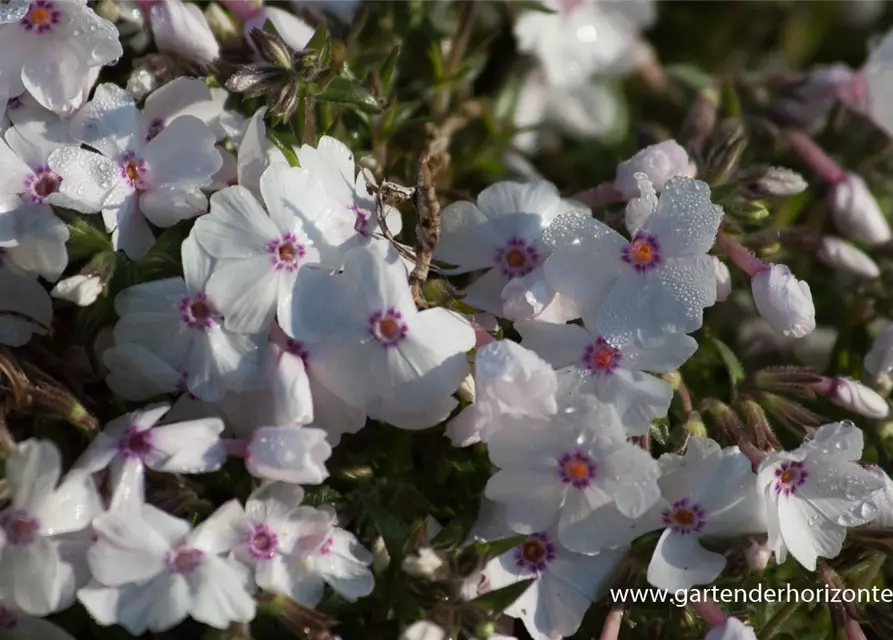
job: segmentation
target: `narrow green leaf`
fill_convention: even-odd
[[[69,258],[72,262],[91,257],[99,253],[111,249],[110,239],[104,231],[79,217],[72,217],[68,222],[70,235],[67,245]]]
[[[373,114],[382,112],[382,106],[368,89],[344,77],[335,76],[324,89],[316,95],[317,99],[324,102],[329,102],[357,107],[360,111]]]
[[[326,21],[321,21],[313,36],[307,44],[305,48],[313,51],[320,52],[324,51],[324,45],[328,38],[327,32]]]
[[[477,542],[472,545],[476,554],[482,557],[494,558],[502,555],[520,545],[527,539],[528,535],[517,535],[506,538],[487,542]]]
[[[382,65],[379,73],[379,77],[383,94],[386,96],[390,95],[397,61],[400,53],[400,47],[396,46],[389,55]]]
[[[741,118],[741,108],[740,99],[732,81],[730,80],[723,83],[722,90],[721,105],[724,109],[728,117],[737,118]]]
[[[186,220],[179,223],[167,229],[157,238],[155,243],[149,250],[142,259],[137,262],[135,266],[137,278],[140,282],[178,276],[182,273],[181,262],[181,246],[188,234],[191,227],[191,221]]]
[[[393,562],[397,562],[402,558],[406,542],[410,533],[410,527],[379,504],[375,497],[367,496],[362,499],[364,508],[375,524],[381,535],[387,550]]]
[[[285,157],[290,166],[296,167],[300,165],[296,154],[293,148],[284,141],[282,139],[278,134],[268,127],[266,131],[267,137]]]
[[[510,606],[522,596],[527,589],[536,579],[535,578],[517,582],[505,587],[487,593],[471,601],[471,603],[479,607],[485,611],[489,617],[494,618],[499,616]]]
[[[734,352],[724,343],[716,338],[710,338],[724,364],[729,374],[733,389],[736,389],[739,383],[744,379],[745,375],[744,369]]]

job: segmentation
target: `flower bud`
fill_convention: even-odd
[[[219,46],[198,4],[186,4],[179,0],[155,3],[150,10],[150,20],[155,41],[159,51],[179,55],[201,65],[207,65],[219,58],[220,52]]]
[[[800,174],[790,169],[779,167],[765,167],[760,169],[759,174],[746,181],[742,189],[742,194],[749,199],[760,199],[770,197],[787,197],[799,194],[807,188],[807,183]]]
[[[685,149],[674,140],[668,140],[642,149],[631,158],[618,165],[613,187],[627,200],[640,196],[639,184],[634,174],[640,173],[645,174],[653,185],[656,191],[661,191],[670,178],[681,175],[686,176],[692,176],[692,171],[688,154]]]
[[[756,572],[761,572],[767,567],[772,555],[772,549],[766,543],[762,543],[752,540],[745,552],[746,561],[750,569]]]
[[[408,627],[400,637],[400,640],[443,640],[447,637],[444,629],[438,625],[427,620],[419,620]]]
[[[62,280],[58,282],[52,290],[51,295],[56,298],[63,299],[73,303],[78,306],[83,307],[89,306],[94,303],[101,293],[103,292],[104,286],[101,279],[98,275],[84,275],[78,274]]]
[[[327,440],[326,432],[321,429],[309,427],[285,427],[261,426],[254,431],[247,449],[246,466],[250,474],[262,479],[297,484],[319,484],[329,476],[324,462],[331,456],[332,449]]]
[[[840,270],[861,278],[874,279],[880,275],[880,269],[870,257],[850,243],[832,236],[826,236],[821,239],[817,254],[820,260],[828,266],[835,269]]]
[[[371,549],[373,557],[372,567],[374,574],[380,574],[388,568],[391,559],[386,547],[383,537],[379,536],[372,543]]]
[[[772,264],[763,269],[753,277],[751,283],[753,296],[758,312],[774,330],[788,337],[801,338],[815,329],[815,310],[809,286],[805,281],[798,280],[786,265]]]
[[[828,397],[836,405],[871,419],[883,419],[889,415],[889,406],[884,398],[870,388],[851,378],[841,377],[835,379]]]
[[[875,339],[869,351],[863,361],[865,369],[874,376],[878,377],[893,371],[893,323],[889,323]]]
[[[473,403],[475,400],[475,384],[473,376],[469,373],[462,381],[459,386],[457,393],[461,399],[469,403]]]
[[[712,627],[707,634],[705,640],[758,640],[755,632],[751,626],[745,624],[736,618],[728,617],[723,624]]]
[[[716,278],[717,291],[716,296],[716,300],[720,302],[724,301],[728,298],[732,291],[731,274],[726,264],[717,257],[712,256],[713,260],[714,273]]]
[[[889,241],[893,236],[890,226],[874,197],[861,177],[853,173],[847,173],[846,178],[835,183],[831,186],[828,193],[833,220],[840,232],[869,246],[875,246]]]
[[[422,547],[414,554],[407,556],[402,563],[402,570],[412,577],[429,580],[433,579],[438,570],[445,564],[437,553],[429,547]]]

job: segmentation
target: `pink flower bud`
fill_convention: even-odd
[[[847,173],[846,178],[833,184],[829,190],[829,197],[834,223],[842,233],[867,245],[874,246],[887,242],[893,237],[890,226],[874,197],[861,177],[852,173]]]
[[[759,572],[763,571],[767,567],[772,555],[772,549],[766,544],[752,541],[745,551],[745,557],[748,565],[751,570]]]
[[[849,273],[860,278],[873,279],[880,275],[879,267],[870,257],[853,245],[841,239],[831,236],[826,236],[821,239],[817,254],[820,260],[831,268]]]
[[[815,329],[815,310],[809,286],[805,281],[798,280],[786,265],[770,264],[755,275],[751,282],[753,296],[758,312],[774,330],[788,337],[801,338]]]
[[[716,298],[718,302],[724,301],[728,298],[732,291],[731,274],[726,264],[713,255],[713,263],[717,286],[717,291]]]
[[[889,406],[884,398],[870,388],[851,378],[842,377],[834,379],[828,397],[834,404],[853,412],[871,419],[882,419],[887,417],[889,413]]]
[[[863,363],[866,370],[874,376],[879,376],[889,373],[893,370],[893,323],[889,323],[875,339],[868,353],[865,357]]]
[[[656,191],[662,191],[667,181],[671,178],[679,175],[693,177],[692,168],[688,154],[685,149],[674,140],[668,140],[642,149],[631,158],[618,165],[613,187],[627,200],[640,196],[639,185],[634,174],[641,173],[647,176]]]

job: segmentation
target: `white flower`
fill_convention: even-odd
[[[188,616],[211,627],[224,630],[232,622],[248,622],[256,615],[255,601],[247,591],[239,570],[221,556],[238,544],[232,528],[233,512],[241,513],[241,506],[234,500],[224,504],[193,531],[188,521],[175,518],[148,504],[142,506],[139,512],[111,511],[95,520],[94,525],[98,538],[86,555],[94,580],[78,591],[78,598],[96,622],[103,626],[118,624],[134,635],[142,635],[145,631],[160,632],[174,627]]]
[[[456,446],[466,446],[486,440],[502,426],[502,418],[512,416],[525,416],[544,419],[558,412],[556,394],[558,390],[558,380],[552,366],[529,349],[509,340],[502,340],[489,343],[477,351],[475,358],[475,401],[446,425],[446,434]]]
[[[817,254],[818,258],[831,268],[848,273],[860,278],[873,279],[880,275],[880,270],[877,264],[866,254],[848,242],[832,236],[825,236],[821,239]]]
[[[45,108],[58,112],[69,112],[79,107],[85,96],[83,91],[85,78],[105,65],[115,62],[123,53],[116,27],[82,3],[65,0],[31,0],[27,15],[18,22],[0,26],[0,89],[5,88],[10,96],[16,96],[27,90]]]
[[[758,490],[764,495],[768,510],[769,543],[779,564],[785,562],[788,550],[798,562],[811,572],[815,570],[817,557],[834,558],[841,551],[847,528],[867,523],[877,515],[873,502],[875,493],[884,487],[884,481],[858,465],[863,449],[862,431],[850,422],[824,424],[795,451],[773,453],[760,464],[757,481]]]
[[[640,195],[639,183],[636,174],[644,174],[657,192],[661,192],[671,178],[677,176],[694,177],[688,154],[684,148],[675,141],[671,139],[645,148],[637,152],[634,156],[618,165],[613,185],[626,201]]]
[[[876,392],[855,380],[847,377],[838,377],[833,379],[833,386],[829,395],[830,400],[835,404],[865,417],[877,420],[885,418],[889,415],[890,408],[886,400]]]
[[[409,575],[418,578],[431,579],[444,564],[443,560],[439,556],[436,551],[429,547],[422,547],[415,553],[406,557],[404,560],[401,568]]]
[[[804,281],[798,280],[786,265],[770,264],[757,273],[751,280],[751,288],[756,307],[761,316],[771,325],[773,329],[787,337],[801,338],[815,330],[815,310],[809,285]]]
[[[323,598],[325,584],[329,585],[344,599],[353,600],[370,595],[374,586],[374,579],[369,567],[373,556],[361,546],[353,534],[336,526],[338,516],[330,506],[317,508],[300,505],[305,492],[298,486],[272,482],[251,493],[244,512],[233,511],[234,518],[230,525],[236,542],[232,551],[233,558],[248,567],[258,586],[266,591],[283,594],[306,606],[315,607]]]
[[[590,604],[598,597],[622,562],[626,550],[605,550],[592,557],[568,551],[559,544],[555,528],[551,527],[546,531],[532,533],[517,547],[490,561],[483,570],[483,587],[468,595],[477,595],[502,588],[523,580],[536,579],[515,602],[505,610],[505,614],[521,620],[534,640],[551,640],[572,635],[577,631]],[[472,533],[475,538],[487,541],[507,538],[516,534],[505,525],[504,513],[498,505],[485,501],[482,505],[478,523]]]
[[[262,175],[271,164],[287,162],[282,152],[273,145],[266,136],[266,127],[264,121],[267,107],[261,107],[248,121],[244,132],[239,139],[237,162],[237,180],[238,184],[248,189],[257,197],[261,197],[260,180]]]
[[[750,543],[745,551],[745,559],[750,569],[757,572],[764,570],[767,566],[772,557],[772,550],[764,543],[755,540]]]
[[[503,311],[502,291],[512,279],[526,276],[538,270],[548,256],[548,249],[542,241],[543,232],[556,217],[575,208],[562,199],[554,185],[544,180],[530,183],[499,182],[483,190],[478,196],[476,204],[462,200],[451,204],[442,211],[442,235],[435,251],[435,258],[458,266],[450,273],[460,273],[483,269],[490,270],[465,290],[464,301],[482,310],[501,315]]]
[[[469,371],[466,353],[475,345],[475,333],[469,322],[456,313],[439,307],[418,312],[409,287],[405,266],[388,243],[375,243],[347,252],[342,273],[329,275],[318,270],[309,271],[299,280],[292,299],[292,323],[283,327],[294,340],[312,343],[311,366],[320,383],[346,402],[356,407],[376,409],[383,400],[394,409],[410,412],[427,411],[453,394]]]
[[[721,625],[712,627],[708,632],[704,640],[757,640],[757,637],[752,627],[743,623],[735,617],[730,617]]]
[[[883,488],[876,492],[874,499],[877,515],[875,519],[868,523],[868,528],[877,529],[893,529],[893,481],[885,471],[876,465],[865,465],[865,470],[875,475],[883,481]]]
[[[717,285],[717,293],[716,297],[717,301],[725,301],[731,293],[732,289],[731,274],[726,264],[714,255],[713,257],[714,265],[714,269]]]
[[[149,19],[156,44],[159,51],[175,54],[202,65],[208,65],[219,57],[219,46],[199,5],[184,3],[180,0],[163,0],[153,4],[149,12]]]
[[[134,344],[147,348],[157,357],[182,374],[188,391],[207,401],[220,401],[227,389],[239,390],[257,386],[262,369],[266,334],[236,333],[227,329],[222,311],[225,302],[211,290],[209,279],[216,265],[191,236],[182,243],[181,250],[184,278],[172,278],[145,283],[125,289],[116,297],[115,308],[120,318],[114,329],[116,345]]]
[[[78,535],[90,526],[91,520],[102,512],[100,500],[91,479],[75,474],[69,475],[60,482],[61,458],[57,447],[50,441],[30,439],[19,444],[6,460],[5,470],[12,496],[11,505],[0,513],[0,528],[5,536],[5,544],[0,545],[0,597],[6,603],[31,615],[42,616],[67,607],[74,602],[77,575],[73,565],[89,543],[89,535]]]
[[[731,537],[765,532],[764,505],[756,489],[756,478],[750,460],[735,447],[722,448],[713,440],[706,438],[689,438],[684,456],[665,454],[660,459],[662,473],[659,481],[663,498],[660,516],[662,524],[666,526],[654,551],[647,573],[647,580],[656,588],[674,590],[712,583],[726,565],[725,557],[701,546],[700,539],[706,536]]]
[[[889,323],[884,328],[879,335],[875,338],[869,351],[866,355],[863,362],[866,371],[875,376],[879,376],[889,373],[893,370],[893,323]]]
[[[408,627],[400,636],[399,640],[445,640],[446,636],[445,630],[435,623],[425,620],[419,620]]]
[[[500,470],[490,478],[485,489],[486,498],[505,504],[508,524],[520,534],[546,530],[557,518],[557,531],[562,544],[566,544],[565,535],[572,527],[600,508],[613,504],[627,518],[638,518],[661,498],[657,482],[660,471],[657,464],[646,451],[628,442],[613,408],[583,396],[573,398],[570,406],[560,406],[558,414],[545,419],[514,418],[489,438],[488,449],[491,460]]]
[[[278,307],[280,322],[285,324],[293,286],[303,267],[326,261],[336,266],[339,261],[334,251],[335,224],[323,186],[305,169],[276,163],[265,170],[260,180],[260,188],[266,210],[249,190],[242,186],[227,187],[211,196],[211,212],[196,222],[192,234],[201,247],[219,261],[207,285],[207,292],[218,302],[227,329],[243,332],[259,332],[267,329]]]
[[[628,199],[625,209],[625,225],[630,235],[635,235],[644,225],[647,220],[658,208],[658,198],[655,186],[645,173],[634,173],[633,177],[637,185],[636,195]]]
[[[257,12],[251,17],[244,21],[244,30],[245,36],[249,43],[254,46],[249,35],[254,28],[263,30],[267,20],[271,21],[279,34],[288,45],[297,51],[303,50],[312,38],[314,31],[312,27],[292,13],[274,6],[264,5],[259,7]],[[233,2],[241,4],[244,0],[229,0]]]
[[[62,280],[58,282],[52,290],[51,295],[57,298],[66,300],[73,303],[78,306],[85,307],[93,304],[101,293],[103,292],[104,286],[100,278],[95,275],[83,275],[79,274]]]
[[[668,373],[677,370],[697,349],[697,341],[684,334],[669,334],[662,340],[644,346],[628,332],[614,335],[601,335],[597,331],[573,325],[529,321],[514,323],[524,345],[533,350],[557,369],[569,368],[582,379],[578,391],[594,394],[600,402],[614,405],[629,436],[642,436],[648,433],[652,420],[665,416],[674,392],[666,381],[643,372]]]
[[[863,179],[857,174],[847,173],[845,178],[831,185],[828,195],[833,221],[841,233],[868,246],[875,246],[889,241],[893,236],[889,223]]]
[[[71,137],[96,149],[101,153],[70,147],[54,151],[47,164],[63,179],[58,190],[71,201],[66,205],[87,214],[101,210],[106,227],[112,234],[113,248],[123,250],[133,261],[142,258],[155,241],[147,220],[160,227],[169,227],[182,220],[193,217],[206,210],[208,201],[200,189],[220,168],[222,160],[214,145],[216,135],[195,116],[183,115],[166,125],[158,135],[153,135],[152,124],[138,110],[131,95],[115,85],[103,84],[97,88],[92,99],[71,120]]]
[[[668,332],[690,333],[701,327],[704,309],[716,303],[716,282],[713,261],[707,253],[713,245],[723,213],[721,207],[711,203],[709,187],[704,182],[676,176],[667,183],[659,199],[657,209],[629,241],[615,231],[586,214],[570,213],[557,218],[543,236],[553,252],[544,265],[546,277],[553,288],[577,301],[584,317],[597,318],[597,325],[603,334],[617,334],[636,331],[643,340],[661,338]]]
[[[323,430],[311,427],[263,426],[254,430],[248,444],[246,458],[246,467],[253,476],[268,480],[297,484],[321,484],[329,475],[324,462],[332,455],[332,449]]]
[[[49,332],[53,317],[52,301],[44,288],[31,276],[22,273],[13,263],[8,254],[8,250],[0,248],[0,343],[12,346],[21,346],[27,343],[33,334],[43,335]]]
[[[229,94],[225,89],[209,87],[202,78],[178,77],[155,90],[146,99],[142,110],[144,119],[148,124],[147,136],[154,137],[177,118],[183,115],[191,115],[202,121],[213,130],[218,140],[226,137],[227,133],[222,121],[225,117],[224,104]]]
[[[70,634],[55,624],[46,620],[23,613],[15,608],[0,602],[0,627],[4,640],[32,640],[36,638],[43,640],[76,640]]]
[[[376,211],[376,198],[368,192],[366,171],[356,172],[353,154],[347,146],[333,137],[323,136],[316,147],[305,144],[297,152],[299,163],[324,185],[330,208],[339,230],[333,232],[342,238],[338,245],[353,240],[345,248],[354,246],[375,233],[379,226]],[[398,210],[386,206],[385,217],[391,235],[399,234],[403,225]]]
[[[164,394],[182,391],[186,388],[184,375],[159,358],[150,350],[142,346],[130,343],[107,347],[101,354],[101,360],[109,370],[106,382],[110,389],[116,394],[127,400],[142,401]]]
[[[211,418],[158,426],[155,424],[171,409],[169,404],[156,404],[121,416],[109,422],[75,463],[74,470],[94,473],[110,467],[111,509],[138,510],[144,499],[145,487],[145,467],[166,473],[203,473],[217,470],[226,460],[227,452],[219,437],[224,428],[221,420]]]

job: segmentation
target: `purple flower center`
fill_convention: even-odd
[[[535,269],[540,263],[541,257],[537,249],[532,243],[528,244],[526,240],[513,236],[503,248],[497,249],[494,259],[496,265],[501,268],[504,275],[511,278],[515,278],[525,276]]]
[[[18,624],[18,617],[15,612],[0,603],[0,629],[12,630],[16,628]]]
[[[686,534],[701,531],[706,523],[706,514],[697,504],[691,503],[688,498],[683,498],[673,503],[671,507],[663,510],[661,515],[664,524],[672,529],[675,533]]]
[[[147,131],[145,138],[146,142],[150,141],[159,135],[163,131],[165,127],[165,123],[163,119],[159,118],[155,118],[150,121],[148,126]]]
[[[128,151],[121,156],[119,163],[121,175],[134,190],[141,191],[149,188],[148,177],[148,170],[145,161],[137,157],[133,151]]]
[[[0,526],[4,530],[7,543],[16,546],[23,546],[28,545],[34,542],[40,527],[40,523],[38,519],[30,516],[28,513],[20,509],[16,509],[4,515],[0,519]]]
[[[579,451],[570,453],[566,453],[559,457],[558,462],[558,473],[559,477],[564,484],[570,484],[575,488],[580,489],[588,487],[596,474],[596,464],[589,456]]]
[[[62,14],[50,0],[36,0],[30,4],[28,13],[20,20],[20,24],[26,31],[41,34],[47,33],[52,31],[54,25],[58,25],[61,19]]]
[[[17,110],[17,109],[21,108],[23,104],[21,96],[15,96],[17,97],[10,98],[7,103],[7,111]]]
[[[149,429],[141,429],[137,426],[133,425],[123,434],[118,443],[119,452],[126,457],[142,457],[151,452],[152,448],[151,439],[151,433]]]
[[[372,217],[370,212],[360,208],[356,205],[352,205],[347,208],[356,215],[354,226],[355,231],[368,238],[372,233],[372,229],[370,224]]]
[[[248,543],[249,552],[254,559],[272,559],[278,552],[278,536],[266,524],[258,524],[252,531],[249,536]]]
[[[520,545],[514,549],[513,553],[516,566],[526,572],[540,573],[546,569],[549,563],[556,559],[556,549],[546,533],[537,533],[531,535]]]
[[[304,363],[305,369],[308,365],[310,354],[302,342],[290,338],[286,340],[285,349],[287,352],[300,358]]]
[[[623,247],[621,257],[623,261],[632,266],[638,272],[643,273],[658,266],[661,262],[660,250],[660,246],[657,238],[651,235],[640,232],[638,232],[627,246]]]
[[[319,550],[319,554],[325,556],[329,555],[331,553],[334,542],[334,539],[330,537],[322,545]]]
[[[56,174],[47,166],[40,166],[24,180],[24,186],[27,192],[25,195],[30,202],[36,204],[41,204],[50,195],[57,192],[62,180],[62,178]]]
[[[300,267],[301,259],[305,256],[306,252],[304,245],[299,242],[297,236],[293,233],[289,232],[284,234],[279,238],[271,241],[266,245],[265,250],[271,257],[271,261],[277,271],[285,270],[291,273],[296,271]]]
[[[186,296],[182,298],[178,305],[182,320],[188,327],[206,330],[210,328],[216,324],[218,316],[214,308],[208,301],[205,292],[199,292],[192,296]]]
[[[581,359],[583,368],[588,372],[592,374],[608,374],[612,373],[617,369],[622,358],[622,354],[620,350],[614,347],[602,337],[598,337],[595,342],[585,348]]]
[[[407,337],[408,330],[408,326],[404,320],[402,314],[394,308],[389,308],[383,312],[377,312],[371,315],[368,320],[370,332],[374,339],[384,346],[389,348],[395,346]]]
[[[805,469],[802,462],[794,461],[788,461],[780,464],[775,470],[776,483],[775,484],[775,491],[776,495],[784,494],[785,496],[789,496],[794,493],[796,489],[804,484],[809,474]]]
[[[164,561],[165,565],[171,572],[184,574],[192,572],[201,564],[203,557],[203,552],[197,549],[185,548],[181,548],[167,552]]]

